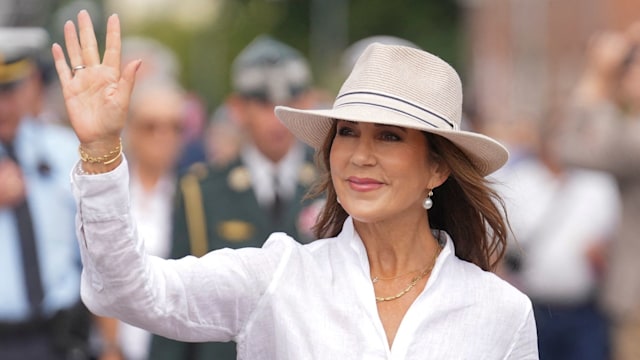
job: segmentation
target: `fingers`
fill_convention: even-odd
[[[70,66],[62,67],[62,60],[64,60],[64,52],[60,49],[60,61],[56,66],[59,76],[70,74],[72,78],[73,74],[69,69],[79,65],[92,66],[100,64],[100,59],[99,50],[90,16],[86,10],[81,10],[78,14],[78,31],[76,31],[76,27],[71,20],[67,21],[64,25],[64,35],[66,48],[69,58]],[[103,64],[115,70],[119,77],[121,62],[121,39],[120,24],[118,16],[114,14],[109,17],[107,23],[107,27],[106,44]],[[58,52],[52,48],[52,53]]]
[[[122,89],[121,95],[127,98],[130,98],[135,82],[135,77],[136,73],[140,67],[142,60],[138,59],[127,64],[122,73],[122,76],[119,84],[119,88]]]
[[[100,59],[98,46],[91,18],[86,10],[81,10],[78,14],[78,23],[83,62],[79,64],[72,63],[73,66],[80,65],[92,66],[100,64]]]
[[[82,52],[74,23],[69,20],[64,24],[64,36],[66,48],[70,63],[71,67],[83,64]]]
[[[120,25],[118,16],[114,14],[109,17],[107,22],[107,26],[106,43],[105,52],[103,60],[103,64],[107,66],[111,67],[119,71],[121,64],[121,42]]]
[[[52,45],[52,54],[54,61],[55,67],[62,86],[63,90],[65,89],[68,82],[72,77],[71,71],[66,61],[62,47],[56,43]]]

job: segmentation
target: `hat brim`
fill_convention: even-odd
[[[319,110],[302,110],[279,105],[275,109],[275,114],[280,120],[292,133],[295,137],[316,149],[320,148],[324,142],[330,130],[335,119],[359,122],[377,123],[414,129],[431,133],[441,136],[449,140],[464,152],[481,174],[485,176],[492,173],[504,165],[508,159],[509,154],[506,148],[498,142],[491,138],[482,134],[459,130],[438,128],[429,126],[423,121],[417,121],[398,111],[381,107],[373,107],[353,105],[331,109]],[[434,122],[441,121],[434,117]]]

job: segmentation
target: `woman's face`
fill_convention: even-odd
[[[438,186],[445,180],[448,173],[440,166],[429,159],[427,140],[423,133],[417,130],[386,125],[338,120],[336,132],[330,153],[330,164],[332,181],[340,203],[347,213],[357,220],[368,223],[387,220],[399,216],[413,216],[426,213],[421,204],[430,189]]]

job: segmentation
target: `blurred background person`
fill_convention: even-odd
[[[207,161],[206,135],[207,125],[207,117],[205,105],[200,95],[194,92],[188,92],[185,98],[185,121],[182,139],[184,144],[182,153],[177,166],[180,174],[184,174],[192,164],[202,163]]]
[[[183,144],[182,133],[184,129],[185,113],[185,92],[177,83],[166,78],[150,78],[137,83],[132,98],[129,111],[129,119],[125,127],[123,140],[130,169],[130,183],[132,212],[138,224],[137,229],[144,240],[146,251],[155,256],[166,258],[170,255],[171,245],[171,229],[175,190],[177,181],[177,165]],[[101,344],[101,360],[113,359],[142,360],[147,359],[152,335],[146,331],[114,319],[102,319],[100,330],[108,342]]]
[[[340,69],[345,79],[350,73],[357,60],[369,44],[378,43],[388,45],[397,45],[420,49],[419,46],[408,40],[396,36],[386,35],[374,35],[357,40],[346,48],[343,52],[340,58]]]
[[[70,129],[44,122],[35,116],[41,113],[43,98],[42,68],[38,66],[41,51],[46,51],[49,44],[48,33],[42,28],[2,27],[0,31],[0,235],[0,343],[0,359],[85,359],[89,358],[88,337],[91,316],[80,301],[80,276],[81,266],[75,232],[75,205],[69,185],[69,173],[78,157],[77,150],[78,143]]]
[[[298,51],[268,36],[260,36],[253,41],[237,56],[232,69],[232,83],[234,91],[225,104],[231,116],[241,128],[245,138],[237,158],[222,167],[195,165],[180,181],[173,235],[172,258],[178,258],[191,254],[200,256],[210,250],[222,248],[260,247],[272,231],[285,231],[299,239],[312,240],[310,229],[299,229],[300,218],[310,214],[307,210],[316,208],[303,202],[303,197],[316,174],[309,149],[295,139],[274,115],[274,106],[283,104],[308,108],[313,105],[308,96],[312,79],[307,62]],[[215,343],[187,344],[155,336],[150,354],[152,359],[236,359],[235,343]]]
[[[205,138],[207,162],[217,167],[223,167],[237,158],[243,142],[243,132],[239,125],[237,119],[232,118],[228,105],[223,104],[215,110],[210,119],[207,128]]]
[[[179,78],[180,71],[180,67],[178,59],[173,51],[161,42],[152,38],[144,36],[128,36],[122,39],[122,62],[124,63],[138,59],[143,59],[143,63],[136,75],[136,81],[142,82],[151,81],[159,81],[167,79],[173,81]]]
[[[598,294],[602,284],[602,253],[616,232],[619,219],[620,205],[618,190],[614,180],[608,173],[576,168],[569,168],[562,164],[552,151],[550,143],[556,130],[556,120],[551,116],[540,122],[534,147],[527,154],[512,160],[510,164],[495,175],[498,184],[497,189],[503,197],[513,233],[501,275],[528,295],[533,303],[537,327],[540,358],[546,360],[610,360],[609,321],[598,303]]]
[[[635,23],[625,32],[605,32],[594,36],[587,53],[587,61],[581,78],[575,90],[568,117],[556,142],[556,151],[567,164],[606,171],[615,176],[622,199],[622,218],[618,237],[610,245],[606,270],[606,280],[603,295],[603,302],[612,317],[614,328],[614,360],[640,359],[640,281],[638,277],[640,270],[640,221],[640,103],[640,24]]]
[[[179,83],[181,71],[179,60],[175,52],[169,47],[156,39],[146,36],[128,36],[122,40],[123,64],[137,59],[144,59],[136,79],[137,83],[150,81]],[[206,161],[206,152],[204,141],[204,134],[206,118],[206,112],[203,102],[195,92],[185,92],[182,139],[183,145],[177,165],[178,172],[182,174],[192,163]]]

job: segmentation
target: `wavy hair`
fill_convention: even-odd
[[[429,224],[431,228],[447,232],[454,241],[456,257],[473,263],[485,270],[493,270],[504,255],[509,228],[504,203],[499,195],[491,186],[491,182],[483,176],[463,152],[449,140],[433,134],[422,132],[426,136],[431,161],[444,162],[449,168],[451,173],[444,183],[433,192],[434,207],[428,211]],[[310,190],[306,197],[325,196],[326,202],[313,228],[314,235],[320,238],[334,237],[340,232],[348,214],[337,201],[337,195],[330,176],[330,152],[336,132],[335,121],[323,144],[316,154],[316,163],[322,175]]]

